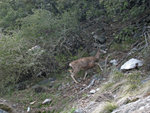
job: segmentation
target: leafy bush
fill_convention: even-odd
[[[102,0],[101,3],[103,3],[106,10],[107,14],[108,17],[114,20],[128,20],[132,18],[134,18],[138,15],[142,13],[145,9],[146,5],[145,4],[145,0],[136,1],[132,0],[131,1],[129,0],[130,1],[122,0],[112,0],[114,1],[106,0]]]
[[[38,9],[40,10],[34,10],[34,12],[33,14],[26,17],[22,19],[21,18],[22,24],[22,29],[21,27],[22,32],[22,36],[30,39],[39,41],[42,40],[42,41],[45,40],[45,42],[51,43],[52,39],[53,41],[53,43],[60,38],[65,36],[67,32],[71,31],[76,29],[78,24],[77,25],[77,21],[73,13],[74,12],[67,12],[60,16],[54,16],[53,14],[46,10]],[[40,37],[44,37],[42,39],[38,38]]]
[[[124,74],[121,72],[117,70],[114,70],[112,73],[112,81],[115,82],[121,81],[124,77]]]
[[[1,50],[0,51],[0,76],[1,80],[0,85],[2,87],[8,83],[11,82],[11,83],[16,81],[19,77],[22,71],[24,70],[24,71],[28,69],[23,67],[29,63],[30,62],[27,62],[23,55],[24,55],[24,53],[21,48],[24,46],[22,46],[23,44],[23,40],[22,40],[18,38],[6,36],[5,36],[1,38],[0,43],[1,41],[0,46]],[[23,49],[26,50],[26,48]]]
[[[32,77],[33,77],[41,71],[44,67],[43,62],[41,62],[40,58],[41,58],[44,52],[45,51],[40,50],[35,52],[36,53],[30,53],[28,52],[30,47],[32,47],[32,43],[29,42],[21,38],[16,34],[17,35],[11,36],[13,37],[7,36],[3,36],[0,40],[0,77],[0,89],[4,89],[3,88],[13,84],[20,81],[24,81]],[[2,91],[1,93],[3,93]],[[6,89],[5,90],[6,92]]]
[[[50,70],[49,72],[58,70],[58,65],[59,65],[51,53],[47,51],[48,49],[56,44],[57,44],[57,40],[63,37],[66,37],[66,34],[71,31],[75,31],[77,28],[78,22],[75,16],[74,12],[66,12],[62,15],[55,16],[48,11],[46,10],[38,9],[40,10],[35,10],[33,11],[34,13],[25,17],[25,18],[20,19],[16,20],[21,23],[21,29],[11,35],[7,35],[3,36],[0,40],[0,49],[1,47],[0,54],[0,68],[1,66],[0,72],[0,76],[1,80],[0,84],[1,88],[5,86],[10,82],[15,83],[21,78],[29,77],[33,77],[43,70]],[[32,52],[28,52],[33,46],[38,45],[42,48],[40,49]]]
[[[128,77],[127,78],[130,83],[138,85],[136,84],[140,84],[141,76],[142,78],[141,73],[137,72],[132,72],[134,73],[128,74]]]
[[[118,42],[123,42],[124,41],[130,43],[132,42],[137,38],[139,37],[134,37],[134,36],[138,31],[137,27],[131,26],[130,26],[123,28],[115,37],[115,41]]]
[[[10,26],[14,25],[15,20],[17,16],[17,11],[13,10],[8,3],[2,3],[4,2],[0,3],[0,26],[5,28]]]
[[[147,49],[145,49],[144,54],[145,59],[144,57],[145,60],[144,62],[145,64],[145,69],[148,71],[150,71],[150,47],[149,45]]]
[[[115,108],[116,110],[117,106],[115,103],[107,102],[104,107],[102,112],[99,113],[111,113]]]

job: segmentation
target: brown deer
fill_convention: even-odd
[[[101,70],[102,70],[102,69],[99,63],[98,63],[100,55],[100,50],[98,50],[95,56],[88,57],[84,57],[71,62],[70,64],[69,62],[69,66],[72,67],[72,70],[69,70],[71,74],[71,76],[75,83],[78,83],[74,77],[80,70],[86,70],[84,77],[85,80],[87,74],[87,70],[92,68],[97,65],[99,66]]]

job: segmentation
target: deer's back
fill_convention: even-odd
[[[95,66],[95,63],[97,59],[94,57],[83,57],[85,58],[81,58],[70,63],[69,66],[71,66],[74,70],[76,68],[83,69],[87,69],[91,68]]]

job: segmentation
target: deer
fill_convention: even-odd
[[[76,79],[73,77],[76,76],[78,72],[82,70],[86,70],[85,72],[84,79],[85,79],[88,73],[87,72],[88,69],[90,69],[96,66],[97,64],[101,70],[103,70],[98,62],[99,60],[100,54],[100,50],[99,48],[95,56],[85,57],[81,58],[71,62],[70,64],[69,62],[69,66],[73,69],[68,71],[72,74],[70,75],[72,79],[73,79],[75,83],[78,83]]]

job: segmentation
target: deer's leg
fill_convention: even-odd
[[[85,80],[87,75],[87,71],[86,71],[83,79]]]
[[[74,75],[74,74],[71,74],[71,76],[75,83],[79,83],[75,80]]]
[[[98,65],[101,70],[102,72],[103,70],[99,63],[94,63],[97,65]]]
[[[70,75],[72,79],[73,79],[75,83],[79,83],[75,80],[74,75],[76,74],[71,70],[69,70],[71,74],[72,75]]]

